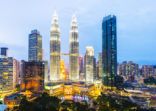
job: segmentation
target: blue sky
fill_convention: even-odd
[[[69,33],[71,18],[74,13],[75,13],[78,19],[79,30],[80,52],[83,55],[85,52],[85,48],[87,45],[91,45],[94,47],[96,57],[101,50],[101,37],[102,33],[101,28],[102,18],[107,15],[112,14],[117,15],[118,49],[118,61],[120,62],[126,60],[132,60],[138,63],[143,64],[156,64],[156,10],[156,0],[1,0],[0,3],[0,47],[5,46],[9,47],[9,55],[14,57],[20,60],[23,59],[27,60],[28,52],[28,35],[32,29],[38,29],[43,37],[44,58],[49,60],[49,49],[50,31],[51,21],[54,10],[56,10],[59,16],[59,22],[61,33],[62,52],[68,52],[69,40]]]

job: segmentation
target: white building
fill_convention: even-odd
[[[71,27],[69,41],[69,45],[70,45],[69,49],[69,53],[70,57],[69,55],[70,70],[69,75],[69,79],[73,81],[79,81],[79,59],[78,61],[79,57],[79,48],[78,33],[78,28],[76,16],[74,15],[72,18]]]
[[[85,61],[85,70],[86,82],[93,82],[94,80],[94,51],[93,47],[89,46],[86,47]]]
[[[50,32],[50,81],[54,81],[52,82],[60,80],[60,62],[61,58],[60,53],[61,49],[60,44],[61,39],[60,41],[60,31],[58,21],[58,17],[56,13],[56,11],[53,16],[52,21]]]

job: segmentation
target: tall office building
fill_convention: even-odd
[[[4,58],[0,58],[0,90],[2,91],[6,91],[13,90],[19,82],[18,79],[19,81],[19,72],[20,74],[19,69],[20,69],[19,62],[15,59],[11,57],[2,57]]]
[[[97,80],[98,79],[97,70],[96,58],[94,56],[93,61],[93,74],[94,78],[92,79]]]
[[[1,47],[0,50],[1,50],[1,54],[0,55],[3,57],[7,57],[8,55],[8,48],[6,47]]]
[[[94,51],[93,47],[89,46],[87,47],[86,48],[85,61],[85,67],[84,65],[85,69],[85,72],[86,82],[93,82],[94,80]]]
[[[60,59],[61,61],[60,53],[61,49],[60,48],[60,41],[61,43],[60,36],[60,30],[58,22],[58,17],[56,13],[56,11],[53,16],[52,21],[50,32],[50,81],[56,81],[60,80]]]
[[[22,67],[21,65],[22,72],[21,76],[22,75],[21,79],[22,78],[21,90],[24,91],[29,90],[33,92],[40,92],[40,91],[42,92],[44,88],[44,79],[45,67],[45,63],[41,61],[33,61],[25,62],[27,61],[22,61]]]
[[[71,26],[70,35],[69,41],[70,47],[69,54],[70,54],[69,58],[70,64],[70,74],[69,79],[73,81],[78,81],[79,79],[79,60],[78,62],[79,54],[79,48],[78,33],[78,28],[76,16],[74,15],[72,18]]]
[[[98,72],[98,76],[100,80],[102,77],[103,72],[102,63],[102,53],[99,53],[98,58],[98,70],[97,68]]]
[[[102,24],[102,51],[103,67],[103,83],[106,85],[110,86],[114,86],[114,80],[115,76],[117,73],[117,38],[116,21],[116,16],[109,15],[109,16],[104,17]]]
[[[39,32],[38,30],[32,30],[30,34],[29,35],[29,45],[28,49],[29,51],[28,50],[29,53],[28,58],[29,56],[29,61],[42,61],[42,37]]]

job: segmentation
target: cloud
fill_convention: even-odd
[[[155,4],[156,6],[156,0],[95,0],[32,0],[28,0],[24,1],[18,0],[7,0],[1,1],[0,8],[1,17],[0,20],[0,43],[8,44],[8,46],[12,46],[12,54],[18,58],[23,59],[27,59],[28,35],[32,29],[38,29],[43,37],[44,54],[46,59],[49,59],[49,40],[50,36],[49,31],[51,23],[51,18],[54,11],[56,9],[59,15],[59,22],[61,30],[61,34],[62,52],[68,52],[69,46],[68,42],[69,40],[69,32],[72,13],[76,13],[78,20],[79,28],[80,50],[81,54],[85,54],[85,46],[90,45],[94,45],[96,56],[101,50],[101,45],[102,41],[101,36],[102,31],[101,30],[101,23],[103,17],[109,14],[114,14],[117,16],[118,40],[118,57],[119,61],[126,60],[136,60],[141,61],[148,58],[156,56],[156,52],[151,48],[155,46],[156,41],[155,37],[156,33],[155,31],[156,27],[156,9]],[[19,54],[15,53],[21,48],[22,46],[24,54]]]

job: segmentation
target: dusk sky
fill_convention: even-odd
[[[50,50],[49,46],[50,40],[50,29],[52,16],[55,10],[57,11],[59,18],[59,22],[61,33],[61,51],[67,53],[69,48],[69,32],[72,14],[76,14],[78,21],[79,31],[80,53],[84,55],[86,46],[91,45],[94,47],[96,57],[102,50],[102,21],[103,17],[107,15],[112,14],[117,16],[117,22],[118,56],[118,61],[131,60],[140,64],[156,64],[156,0],[1,0],[0,3],[0,47],[9,47],[9,56],[13,56],[19,60],[23,59],[26,60],[28,59],[28,34],[34,29],[38,29],[42,35],[43,39],[44,58],[49,61],[49,54]]]

